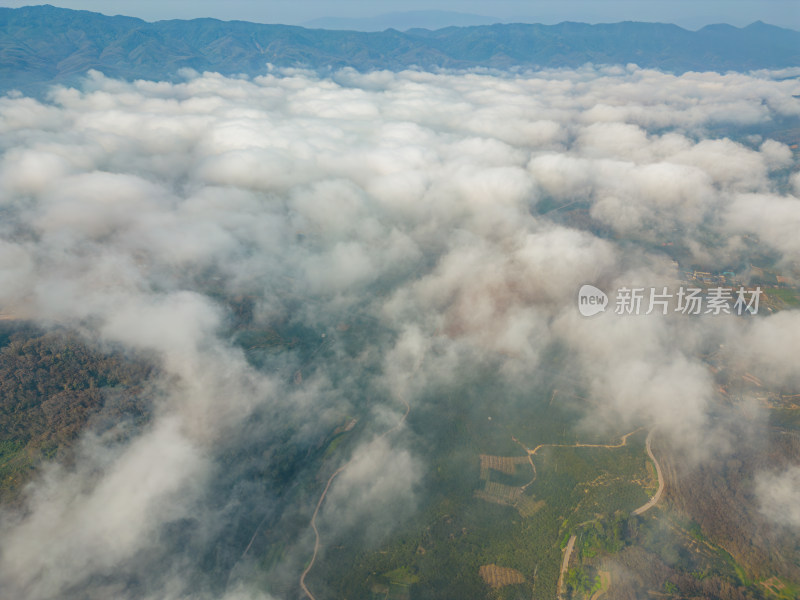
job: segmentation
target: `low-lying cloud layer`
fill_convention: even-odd
[[[584,413],[602,421],[656,425],[697,459],[730,441],[714,420],[716,384],[698,355],[711,344],[725,344],[732,360],[754,360],[761,376],[777,383],[792,382],[800,319],[794,311],[756,320],[670,316],[580,318],[575,294],[582,283],[654,286],[675,284],[678,273],[658,245],[684,246],[689,264],[729,266],[747,262],[754,236],[789,270],[798,267],[800,208],[795,160],[789,147],[758,133],[800,117],[800,83],[783,73],[670,75],[631,67],[545,72],[525,75],[338,72],[325,80],[299,70],[249,80],[192,74],[185,83],[121,82],[93,74],[82,90],[54,88],[47,103],[12,95],[0,99],[0,309],[16,317],[77,328],[92,340],[148,354],[162,366],[154,421],[126,443],[85,436],[73,466],[51,466],[28,488],[25,509],[3,514],[0,586],[15,597],[203,597],[192,585],[189,554],[162,547],[167,526],[194,519],[190,545],[217,538],[235,524],[235,492],[225,504],[211,499],[221,455],[238,439],[261,439],[266,455],[287,444],[310,449],[356,405],[368,407],[369,423],[349,469],[334,483],[321,515],[330,528],[359,526],[378,537],[394,525],[375,506],[394,503],[411,512],[426,467],[410,431],[375,439],[421,398],[428,383],[448,381],[483,360],[495,361],[512,382],[538,366],[544,347],[563,343],[574,357],[575,379],[591,396]],[[289,352],[268,356],[257,369],[232,338],[232,298],[252,299],[252,324],[293,323],[320,341],[312,356]],[[336,341],[335,332],[361,318],[376,334],[348,351]],[[304,564],[313,543],[304,529],[288,563]],[[587,208],[583,224],[563,221],[563,211],[574,204]],[[252,597],[232,576],[226,598]],[[777,491],[767,499],[769,510],[787,499]]]

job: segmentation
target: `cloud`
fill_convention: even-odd
[[[348,532],[355,529],[367,544],[373,544],[379,541],[398,524],[413,515],[416,508],[416,487],[420,484],[422,473],[421,464],[406,450],[394,450],[387,439],[377,439],[356,450],[347,468],[334,483],[322,514],[322,527]]]
[[[800,221],[800,197],[786,196],[762,193],[764,194],[743,194],[734,196],[725,215],[730,232],[755,234],[764,244],[773,248],[790,261],[795,261],[800,247],[794,233]]]
[[[25,492],[24,509],[3,512],[0,586],[28,598],[84,597],[111,589],[115,598],[259,597],[239,575],[264,536],[260,523],[286,530],[288,587],[309,551],[306,521],[320,492],[315,478],[330,434],[356,413],[360,424],[330,461],[345,464],[322,511],[323,527],[340,535],[358,528],[376,540],[410,517],[425,495],[425,445],[407,426],[384,438],[408,402],[413,409],[431,400],[427,386],[452,384],[479,365],[494,365],[510,385],[521,385],[554,345],[569,347],[568,374],[588,396],[579,408],[594,424],[658,425],[663,436],[696,450],[695,460],[727,446],[726,432],[713,425],[716,382],[701,357],[710,344],[745,340],[777,382],[790,380],[795,316],[791,311],[754,322],[675,318],[579,318],[574,299],[580,285],[670,285],[678,275],[660,245],[667,241],[683,248],[685,262],[744,260],[749,251],[742,236],[755,234],[788,264],[796,260],[796,199],[773,176],[793,167],[790,149],[772,140],[747,141],[750,129],[800,117],[797,82],[767,73],[671,75],[630,66],[508,74],[338,71],[326,79],[294,69],[248,80],[203,73],[178,84],[117,81],[92,73],[83,90],[54,88],[47,102],[12,96],[0,98],[0,305],[3,313],[78,330],[91,342],[147,355],[161,373],[148,390],[155,405],[153,420],[121,440],[86,431],[74,465],[49,465]],[[244,345],[242,333],[263,335]],[[201,573],[201,555],[214,573]]]
[[[16,596],[35,598],[58,597],[63,591],[81,583],[88,573],[109,573],[134,557],[135,553],[153,542],[160,523],[185,516],[192,487],[202,485],[202,454],[179,432],[179,423],[173,419],[164,419],[152,430],[140,436],[116,457],[100,467],[91,449],[79,456],[78,468],[70,472],[56,467],[48,469],[28,498],[29,514],[5,531],[2,567],[4,589]],[[102,475],[91,471],[103,468]]]
[[[800,509],[797,505],[796,499],[800,493],[800,467],[792,467],[783,472],[764,473],[759,475],[756,485],[756,491],[760,500],[762,513],[772,521],[795,528],[800,528]]]

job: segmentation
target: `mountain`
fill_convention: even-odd
[[[254,75],[265,72],[267,63],[279,66],[297,66],[320,70],[350,67],[360,70],[420,68],[523,68],[576,67],[589,62],[597,64],[631,64],[681,73],[690,70],[739,71],[800,66],[800,32],[758,22],[743,28],[721,25],[710,26],[694,32],[669,24],[629,22],[593,25],[567,22],[556,25],[507,24],[400,31],[365,32],[307,29],[303,27],[205,19],[148,22],[134,18],[57,8],[47,5],[14,9],[0,8],[0,92],[16,88],[27,93],[40,93],[50,83],[75,83],[88,69],[96,69],[110,76],[125,78],[173,79],[182,68]]]

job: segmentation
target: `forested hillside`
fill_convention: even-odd
[[[68,460],[70,450],[81,432],[91,422],[101,432],[125,423],[140,424],[148,419],[149,407],[139,393],[153,373],[152,367],[142,359],[132,360],[117,352],[104,352],[90,346],[78,336],[66,331],[44,332],[30,326],[5,323],[1,334],[0,365],[0,498],[4,499],[15,494],[43,459],[59,456]]]

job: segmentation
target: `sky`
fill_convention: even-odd
[[[758,20],[800,30],[800,3],[795,0],[578,0],[496,0],[492,2],[469,0],[450,1],[446,0],[344,0],[333,2],[325,0],[228,0],[221,2],[214,0],[90,0],[65,1],[52,0],[50,4],[69,8],[90,10],[110,14],[122,14],[150,20],[208,17],[230,20],[234,19],[268,23],[302,24],[325,18],[367,18],[394,12],[430,10],[454,11],[497,18],[501,21],[555,23],[567,20],[592,23],[628,20],[675,23],[686,28],[695,29],[711,23],[725,22],[737,26],[743,26]],[[33,4],[29,1],[0,1],[1,6],[15,7]]]

